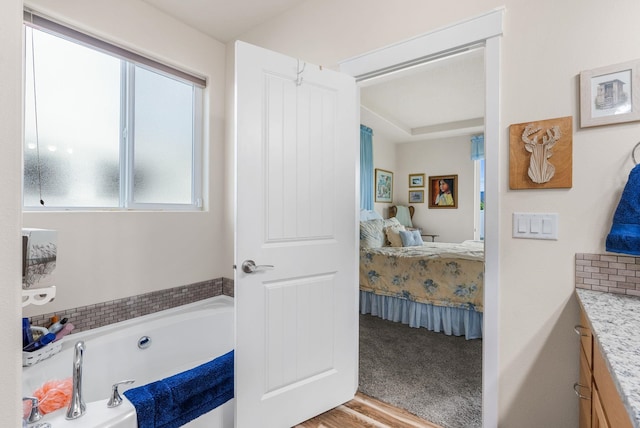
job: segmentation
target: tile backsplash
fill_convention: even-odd
[[[47,326],[52,316],[56,315],[61,319],[65,317],[75,326],[73,333],[91,329],[190,303],[218,295],[234,296],[234,280],[227,278],[219,278],[192,284],[138,295],[120,299],[34,316],[30,318],[31,324],[38,326]]]
[[[640,296],[640,257],[605,254],[597,254],[577,253],[575,259],[575,283],[577,288],[621,294]]]

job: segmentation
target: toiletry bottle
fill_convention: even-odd
[[[66,322],[67,324],[68,319],[67,318],[63,318],[63,319],[57,322],[56,322],[49,327],[48,332],[51,333],[55,334],[60,331],[63,327]]]
[[[31,341],[35,341],[37,340],[49,332],[47,328],[38,326],[32,326],[30,327],[33,340]]]
[[[29,318],[23,317],[22,320],[22,329],[23,347],[24,347],[33,342],[32,332],[31,331]]]
[[[47,334],[43,336],[39,339],[29,344],[23,348],[23,351],[30,352],[36,351],[37,350],[45,346],[51,342],[55,339],[55,334],[51,333],[47,333]]]
[[[59,340],[63,337],[70,333],[75,327],[72,323],[68,322],[64,326],[56,335],[54,342]]]

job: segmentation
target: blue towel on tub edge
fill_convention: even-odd
[[[136,408],[138,428],[172,428],[179,427],[225,403],[233,397],[234,391],[234,350],[192,369],[155,382],[125,391],[124,394]]]

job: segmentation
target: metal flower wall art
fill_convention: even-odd
[[[510,189],[563,188],[572,188],[572,157],[573,117],[564,117],[511,125],[509,129],[510,147]]]
[[[541,143],[538,142],[538,132],[543,128],[537,127],[533,124],[528,124],[525,128],[522,134],[522,141],[524,142],[525,148],[531,154],[529,163],[528,174],[529,178],[535,183],[545,183],[551,180],[555,173],[555,167],[547,160],[553,156],[552,148],[561,137],[561,132],[559,126],[554,126],[546,130],[546,135],[543,134]]]

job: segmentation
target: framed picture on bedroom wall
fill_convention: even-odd
[[[443,176],[429,176],[429,208],[458,208],[458,175],[445,175]]]
[[[424,190],[409,190],[409,203],[411,204],[420,203],[424,203]]]
[[[409,187],[412,188],[417,188],[424,187],[425,175],[426,174],[409,174]]]
[[[376,168],[375,171],[375,202],[391,203],[393,198],[393,173],[385,170]]]

